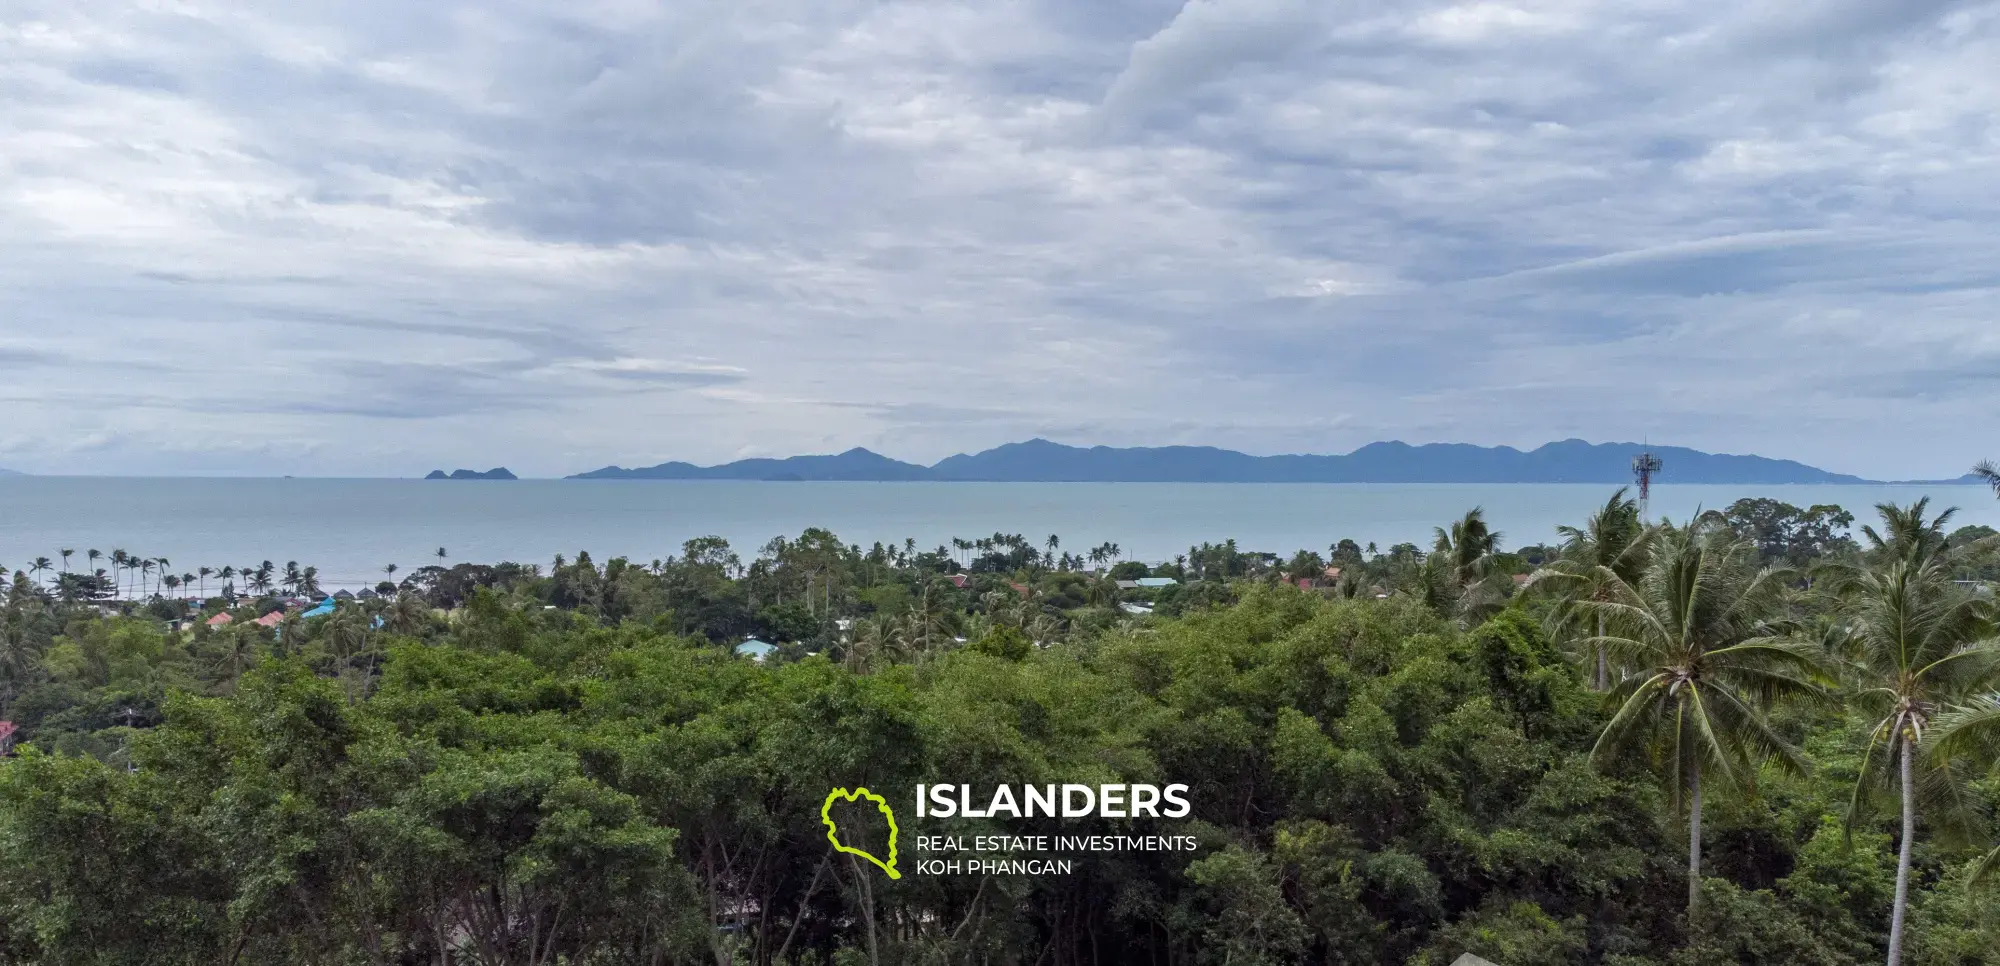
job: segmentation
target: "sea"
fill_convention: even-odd
[[[393,563],[401,573],[443,562],[538,562],[587,550],[598,561],[620,556],[646,562],[678,554],[684,541],[707,534],[725,537],[747,562],[769,540],[819,526],[862,548],[912,539],[920,549],[998,533],[1021,534],[1041,547],[1054,534],[1061,549],[1082,553],[1106,541],[1117,544],[1125,559],[1161,562],[1202,543],[1236,539],[1239,549],[1287,554],[1302,548],[1323,552],[1342,537],[1385,549],[1403,541],[1428,547],[1435,528],[1478,506],[1509,548],[1555,540],[1558,524],[1578,525],[1617,488],[1596,484],[1291,484],[823,482],[325,479],[42,477],[0,477],[0,565],[11,571],[71,548],[70,568],[88,570],[87,550],[167,559],[176,574],[270,561],[315,566],[327,589],[371,587]],[[1837,504],[1854,513],[1857,526],[1875,520],[1874,504],[1928,498],[1938,507],[1959,507],[1954,523],[2000,526],[2000,502],[1988,488],[1962,485],[1684,485],[1654,484],[1648,516],[1678,519],[1746,497],[1769,497],[1796,505]]]

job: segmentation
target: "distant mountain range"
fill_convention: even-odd
[[[517,480],[516,475],[503,467],[496,467],[483,472],[473,471],[466,469],[456,469],[447,475],[442,469],[432,471],[423,478],[427,480]]]
[[[19,476],[24,476],[28,474],[4,468],[0,468],[0,477]]]
[[[1563,440],[1528,450],[1460,444],[1412,445],[1396,441],[1372,443],[1345,455],[1285,455],[1260,457],[1212,447],[1073,447],[1038,438],[970,454],[957,454],[929,466],[898,461],[858,447],[839,454],[741,460],[711,467],[675,461],[633,469],[611,466],[568,477],[575,479],[840,481],[1139,482],[1490,483],[1625,483],[1631,480],[1631,458],[1648,450],[1663,459],[1662,482],[1701,484],[1852,484],[1875,482],[1794,462],[1751,455],[1712,454],[1682,447]]]

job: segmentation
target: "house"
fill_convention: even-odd
[[[1338,566],[1333,566],[1329,565],[1323,569],[1323,577],[1330,582],[1337,582],[1341,576],[1342,572],[1342,568]]]
[[[337,590],[332,596],[332,599],[339,601],[352,601],[356,599],[356,595],[346,589]]]
[[[964,589],[970,581],[969,576],[962,573],[948,574],[948,578],[958,589]]]
[[[206,625],[212,628],[225,626],[234,621],[232,615],[226,612],[221,612],[207,619]]]
[[[1120,602],[1119,609],[1125,613],[1135,615],[1148,615],[1153,613],[1153,608],[1147,605],[1130,602]]]
[[[258,626],[268,628],[275,627],[284,620],[285,612],[281,611],[273,611],[251,622]]]
[[[1137,580],[1128,579],[1114,580],[1115,586],[1120,590],[1128,590],[1137,589],[1140,585]]]
[[[762,662],[773,652],[778,648],[774,645],[754,638],[750,638],[735,647],[734,652],[737,656],[749,656],[753,661]]]
[[[1135,581],[1136,586],[1142,588],[1161,588],[1178,585],[1179,581],[1170,577],[1142,577]]]
[[[334,597],[328,597],[318,605],[300,615],[302,619],[325,616],[334,612],[336,605]]]
[[[1021,597],[1025,599],[1031,595],[1031,588],[1027,585],[1022,583],[1009,581],[1009,586],[1019,593]]]

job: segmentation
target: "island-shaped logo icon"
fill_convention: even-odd
[[[871,793],[865,786],[853,789],[835,788],[825,799],[821,812],[823,822],[827,829],[827,838],[836,851],[851,854],[867,860],[879,867],[892,879],[900,879],[900,873],[896,870],[898,829],[892,809],[884,797]],[[830,812],[837,801],[852,802],[865,799],[875,804],[888,822],[887,861],[867,851],[846,845],[840,840],[837,825]]]

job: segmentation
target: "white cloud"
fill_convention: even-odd
[[[15,0],[0,33],[0,464],[44,472],[413,473],[449,463],[551,475],[600,465],[868,447],[923,460],[1042,432],[1089,443],[1214,443],[1256,451],[1341,451],[1380,437],[1530,444],[1574,434],[1764,452],[1881,477],[1954,474],[1992,442],[1962,435],[2000,402],[1999,247],[1987,231],[2000,204],[2000,3],[1761,0],[1731,8],[1675,2],[1173,0],[908,2],[505,2]]]

